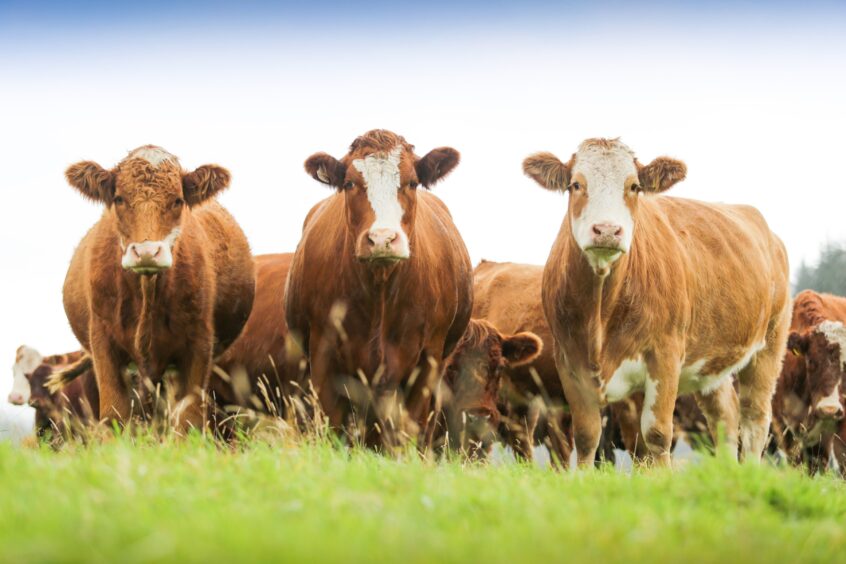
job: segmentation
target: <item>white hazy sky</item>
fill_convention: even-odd
[[[330,192],[305,174],[301,163],[313,152],[324,150],[340,158],[356,135],[380,126],[404,135],[422,155],[436,146],[451,145],[463,154],[459,168],[433,191],[448,204],[475,262],[482,258],[543,264],[565,212],[566,196],[546,192],[521,174],[521,160],[531,152],[547,149],[566,159],[584,137],[619,136],[646,162],[664,153],[687,161],[688,179],[671,190],[672,195],[756,205],[787,244],[793,268],[803,259],[814,260],[823,241],[846,238],[844,163],[846,159],[846,19],[841,11],[771,13],[748,6],[742,14],[679,12],[672,16],[582,13],[499,21],[420,26],[396,24],[386,32],[375,25],[323,27],[320,20],[301,24],[253,23],[234,29],[209,21],[195,27],[98,24],[25,28],[0,39],[0,163],[5,176],[0,184],[0,262],[2,269],[0,356],[11,366],[16,346],[25,342],[48,354],[77,348],[62,309],[61,287],[73,249],[102,211],[65,184],[62,171],[76,160],[92,159],[109,168],[139,144],[159,144],[180,157],[186,169],[215,161],[233,172],[233,185],[221,199],[243,226],[256,254],[294,250],[306,210]],[[0,377],[0,403],[12,378]]]

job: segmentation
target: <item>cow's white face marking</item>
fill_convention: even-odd
[[[622,227],[622,236],[619,247],[620,251],[627,253],[631,246],[635,220],[625,202],[625,194],[628,179],[637,175],[633,152],[625,145],[618,141],[612,141],[610,148],[588,142],[582,143],[575,155],[572,175],[581,174],[586,181],[587,199],[586,205],[578,217],[573,217],[571,229],[579,247],[585,252],[593,247],[593,225],[608,224]],[[607,253],[598,253],[594,256],[588,251],[586,255],[595,267],[605,268],[618,257]]]
[[[162,247],[162,255],[157,258],[157,264],[163,268],[170,268],[173,264],[173,257],[172,250],[182,230],[178,227],[174,227],[168,235],[161,241],[151,243],[161,243]],[[135,262],[132,256],[132,246],[123,246],[123,242],[121,239],[121,244],[124,251],[121,262],[123,269],[131,269]]]
[[[830,343],[839,345],[840,354],[840,369],[843,370],[846,368],[846,327],[840,322],[827,320],[816,326],[816,331],[823,334]]]
[[[151,146],[145,146],[133,150],[127,157],[127,159],[137,158],[145,160],[155,167],[159,166],[164,162],[169,162],[174,164],[178,164],[178,161],[176,157],[163,149],[159,147]]]
[[[362,175],[364,180],[367,196],[375,215],[374,223],[370,227],[370,232],[379,229],[390,229],[396,232],[398,236],[395,246],[397,256],[401,258],[408,258],[410,254],[408,238],[402,227],[402,219],[404,212],[398,197],[401,180],[399,167],[402,147],[398,146],[386,154],[377,154],[369,155],[363,159],[355,159],[352,164]]]
[[[29,401],[31,393],[30,385],[25,375],[34,371],[42,362],[43,358],[41,354],[33,348],[27,346],[23,346],[19,349],[17,358],[13,368],[13,385],[9,397],[19,396],[21,404],[26,405]]]

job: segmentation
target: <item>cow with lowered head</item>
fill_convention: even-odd
[[[804,463],[811,472],[825,469],[831,461],[831,453],[835,442],[839,440],[835,432],[844,418],[844,395],[846,384],[846,298],[805,290],[794,297],[792,322],[784,364],[773,401],[773,429],[778,445],[794,464]]]
[[[312,381],[332,425],[340,430],[353,420],[366,423],[365,441],[373,447],[422,430],[428,421],[433,387],[442,374],[443,363],[465,331],[472,307],[472,271],[468,252],[445,204],[427,190],[456,167],[460,154],[452,148],[438,148],[419,158],[405,138],[385,130],[373,130],[357,138],[341,160],[324,153],[313,154],[305,163],[305,170],[315,179],[336,189],[336,193],[316,205],[308,214],[289,274],[286,295],[286,310],[290,335],[299,340],[308,356]],[[357,417],[351,417],[354,406],[360,408]]]
[[[122,375],[129,364],[135,362],[142,379],[158,386],[168,366],[174,366],[178,374],[171,389],[176,402],[174,413],[177,428],[204,428],[206,419],[205,397],[213,358],[237,338],[251,311],[254,293],[254,267],[246,237],[230,214],[216,201],[214,196],[229,185],[230,173],[218,165],[204,165],[191,172],[183,170],[177,158],[159,147],[147,145],[134,150],[111,170],[87,160],[70,166],[66,172],[67,181],[85,197],[106,206],[102,216],[83,239],[73,255],[64,286],[64,303],[69,322],[78,340],[91,355],[99,391],[99,416],[124,422],[139,411],[131,385]]]
[[[759,212],[752,207],[707,203],[662,195],[687,175],[684,163],[662,156],[643,166],[619,139],[588,139],[566,163],[547,152],[528,157],[523,164],[524,172],[547,189],[569,193],[567,210],[544,270],[543,305],[555,342],[557,367],[572,413],[574,440],[580,464],[592,463],[600,438],[602,406],[642,390],[645,400],[640,421],[644,443],[658,464],[669,465],[673,428],[673,412],[678,394],[694,393],[713,434],[724,424],[727,447],[736,452],[740,440],[744,458],[759,460],[768,439],[772,399],[785,348],[790,321],[789,274],[785,249]],[[732,384],[733,373],[738,374],[739,394]]]

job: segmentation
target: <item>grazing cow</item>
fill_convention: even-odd
[[[505,369],[499,407],[503,416],[500,431],[518,458],[532,459],[535,439],[547,445],[556,463],[565,466],[570,462],[571,444],[569,411],[563,389],[555,366],[552,335],[544,314],[541,300],[542,266],[511,263],[500,263],[483,260],[474,270],[474,296],[473,317],[488,321],[500,330],[509,333],[531,332],[539,336],[543,341],[542,353],[530,363]]]
[[[811,472],[823,469],[828,465],[838,423],[844,418],[844,394],[846,390],[846,326],[846,298],[805,290],[794,298],[792,322],[782,371],[773,400],[773,430],[779,446],[793,463],[805,462]]]
[[[237,338],[250,312],[254,293],[254,268],[246,237],[230,214],[213,197],[229,184],[229,172],[218,165],[204,165],[191,172],[183,171],[176,157],[156,146],[144,146],[134,150],[110,171],[91,161],[76,163],[66,170],[67,181],[86,198],[105,204],[105,212],[76,248],[64,285],[64,305],[71,327],[85,350],[90,351],[100,395],[100,417],[125,422],[136,409],[129,384],[121,375],[132,361],[136,364],[142,380],[158,385],[167,367],[174,364],[179,376],[174,380],[175,422],[179,429],[206,426],[205,398],[213,356],[222,352]]]
[[[413,436],[425,427],[431,406],[431,394],[445,361],[465,331],[472,307],[472,269],[467,250],[446,206],[427,190],[456,167],[460,154],[452,148],[437,148],[420,159],[404,138],[386,130],[373,130],[357,138],[341,161],[321,152],[308,157],[304,168],[314,178],[338,191],[312,208],[305,221],[302,239],[295,253],[286,289],[286,308],[289,330],[308,355],[312,382],[332,426],[339,429],[349,424],[354,407],[362,407],[355,423],[366,422],[365,442],[373,446],[390,443],[404,435]]]
[[[260,255],[255,257],[256,273],[256,289],[253,309],[240,336],[215,363],[220,370],[215,368],[210,387],[218,404],[242,407],[280,415],[285,407],[284,400],[291,392],[290,379],[296,374],[299,357],[290,355],[286,349],[287,326],[285,320],[284,291],[293,253]]]
[[[9,403],[16,405],[26,405],[30,402],[31,388],[27,375],[33,373],[40,365],[57,366],[62,366],[71,364],[81,359],[84,353],[79,351],[63,354],[51,355],[44,358],[36,349],[22,344],[17,350],[15,362],[13,366],[13,386],[8,398]]]
[[[503,373],[535,361],[544,347],[540,337],[530,332],[521,332],[511,335],[504,335],[490,323],[483,320],[471,319],[464,334],[446,362],[443,381],[447,392],[443,407],[445,430],[449,431],[449,437],[452,448],[476,456],[485,456],[492,446],[500,420],[499,395]]]
[[[95,375],[90,365],[60,390],[56,392],[51,391],[48,382],[51,375],[69,367],[69,363],[51,364],[44,362],[32,372],[26,375],[31,391],[29,403],[35,410],[35,430],[41,437],[47,430],[52,429],[63,435],[67,431],[66,422],[72,426],[92,422],[99,419],[99,396]]]
[[[743,458],[759,460],[767,441],[771,412],[771,401],[783,357],[790,320],[789,275],[785,249],[758,211],[750,207],[706,203],[659,195],[686,176],[685,164],[663,156],[644,166],[637,161],[632,151],[619,140],[589,139],[565,164],[548,152],[534,155],[523,161],[524,172],[547,189],[569,192],[568,210],[545,267],[542,303],[555,340],[556,362],[573,418],[574,438],[580,464],[592,463],[600,438],[602,404],[622,399],[635,391],[645,392],[641,429],[647,447],[658,464],[669,465],[676,395],[694,392],[714,435],[719,422],[725,425],[727,446],[736,450],[739,432]],[[732,382],[733,373],[739,374],[739,401]]]

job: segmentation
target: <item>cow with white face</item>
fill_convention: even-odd
[[[357,138],[341,160],[322,152],[306,159],[305,170],[315,179],[336,189],[336,193],[316,205],[306,217],[302,239],[293,258],[286,291],[286,310],[290,334],[300,340],[309,359],[311,376],[323,408],[336,428],[346,427],[351,421],[366,422],[367,443],[374,445],[393,442],[384,433],[402,427],[406,437],[428,425],[433,388],[441,375],[444,362],[466,330],[472,306],[472,269],[466,248],[445,205],[427,189],[446,176],[459,162],[459,152],[449,147],[438,148],[419,158],[405,138],[385,130],[372,130]],[[353,399],[349,394],[362,384],[362,377],[369,390]],[[361,407],[359,417],[354,417],[354,408]]]
[[[43,357],[36,349],[23,345],[17,348],[15,362],[13,366],[13,382],[12,389],[8,396],[8,402],[14,405],[27,405],[31,394],[30,386],[26,375],[32,373],[38,366],[42,364]]]
[[[545,313],[553,333],[558,371],[572,412],[575,442],[581,465],[593,462],[601,431],[600,408],[607,402],[620,401],[636,391],[645,392],[641,428],[643,439],[657,463],[669,464],[675,400],[678,394],[694,393],[714,434],[719,423],[725,424],[728,447],[735,450],[740,440],[744,457],[758,460],[766,443],[771,416],[771,400],[784,353],[790,318],[788,268],[785,249],[758,211],[749,207],[705,203],[660,195],[687,175],[684,163],[664,156],[642,166],[629,148],[617,139],[588,139],[565,164],[549,153],[539,153],[524,160],[524,172],[548,190],[569,192],[567,212],[545,268],[542,293]],[[730,377],[739,374],[739,401]]]

